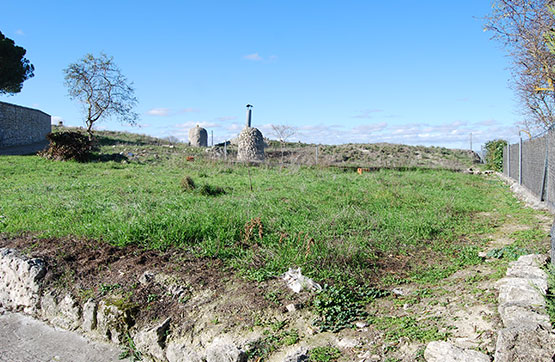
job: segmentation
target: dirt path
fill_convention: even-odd
[[[96,362],[119,361],[120,350],[108,344],[89,341],[77,333],[56,329],[44,323],[20,314],[5,312],[0,315],[0,362],[45,362],[49,361],[72,362]]]

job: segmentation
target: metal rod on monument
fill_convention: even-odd
[[[251,109],[253,106],[249,104],[246,105],[247,108],[246,127],[251,127],[251,123],[252,111]]]
[[[523,154],[522,145],[522,138],[519,131],[519,185],[522,185],[522,158]]]

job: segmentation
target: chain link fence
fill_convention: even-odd
[[[551,127],[549,130],[528,140],[522,140],[518,143],[510,144],[504,149],[503,156],[503,173],[507,176],[517,181],[524,186],[541,200],[546,202],[549,208],[555,211],[555,128]]]

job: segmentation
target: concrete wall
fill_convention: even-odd
[[[41,111],[4,102],[0,102],[0,149],[15,148],[21,148],[21,146],[36,145],[42,144],[43,148],[47,143],[46,136],[51,130],[51,116]]]

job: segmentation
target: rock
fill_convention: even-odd
[[[206,352],[206,362],[247,362],[247,355],[241,349],[237,348],[235,344],[231,342],[229,338],[217,338],[207,347]]]
[[[435,341],[428,344],[424,352],[424,357],[427,362],[490,362],[490,358],[486,354],[472,350],[465,350],[443,341]]]
[[[368,325],[368,323],[361,321],[359,321],[355,323],[355,326],[358,328],[366,328]]]
[[[547,281],[542,279],[514,278],[516,277],[506,277],[496,282],[496,287],[499,291],[499,305],[509,303],[532,306],[545,306],[545,302],[544,295],[547,290]]]
[[[298,293],[304,289],[310,290],[320,290],[322,289],[320,285],[316,283],[311,279],[302,275],[300,268],[295,269],[291,268],[281,277],[286,283],[289,288],[296,293]]]
[[[250,127],[246,127],[240,134],[238,137],[238,147],[237,160],[241,162],[257,162],[264,161],[264,142],[262,134],[257,128]]]
[[[297,309],[295,305],[296,304],[291,303],[291,304],[286,305],[286,307],[285,307],[287,311],[291,313],[296,311]]]
[[[155,273],[150,271],[145,271],[141,276],[139,279],[139,282],[144,285],[146,285],[153,281],[155,277]]]
[[[396,295],[403,296],[407,294],[408,293],[404,290],[400,288],[393,288],[391,291],[392,293]]]
[[[543,309],[537,310],[529,305],[524,306],[516,304],[507,303],[499,305],[498,310],[505,327],[515,327],[527,324],[539,324],[548,328],[551,326],[550,321],[548,316]]]
[[[502,329],[498,334],[495,356],[495,362],[505,362],[524,361],[528,362],[541,361],[552,361],[555,356],[555,336],[552,331],[540,325],[533,326],[528,325]]]
[[[202,362],[204,361],[195,351],[188,347],[185,341],[179,341],[176,340],[168,342],[166,350],[166,359],[170,362]]]
[[[156,360],[165,360],[166,355],[164,349],[166,346],[166,340],[170,326],[170,317],[159,325],[139,331],[134,338],[135,346],[144,354],[152,357]]]
[[[284,362],[308,362],[309,360],[308,353],[308,349],[304,347],[298,349],[292,353],[287,355],[283,361]]]
[[[353,348],[359,345],[360,344],[358,340],[354,338],[346,337],[341,339],[337,342],[337,346],[341,348]]]
[[[207,144],[208,135],[206,130],[198,125],[195,127],[190,129],[189,132],[189,141],[192,147],[207,147],[208,143]]]
[[[97,316],[98,304],[93,300],[88,300],[83,306],[82,319],[83,317],[82,329],[87,332],[91,332],[92,330],[96,329],[97,323]]]
[[[547,261],[547,256],[543,255],[535,254],[527,254],[529,255],[524,255],[520,257],[519,258],[516,262],[512,262],[511,264],[517,263],[523,265],[532,266],[536,267],[545,265]]]
[[[0,305],[8,310],[18,311],[22,311],[28,314],[32,314],[36,312],[39,305],[41,284],[46,271],[45,263],[40,259],[33,259],[25,257],[13,249],[2,248],[0,251]]]
[[[514,277],[532,279],[543,279],[547,280],[547,276],[546,272],[537,266],[532,266],[524,264],[518,263],[511,263],[506,273],[507,277]]]
[[[74,330],[80,327],[81,323],[81,312],[80,305],[77,300],[72,295],[68,294],[58,302],[56,296],[50,292],[42,296],[41,303],[41,309],[42,317],[50,322],[54,326],[69,330]]]
[[[128,330],[130,320],[129,311],[123,310],[112,304],[109,304],[105,301],[101,301],[98,306],[97,317],[97,331],[101,337],[118,344],[122,344],[125,340],[124,337]]]

